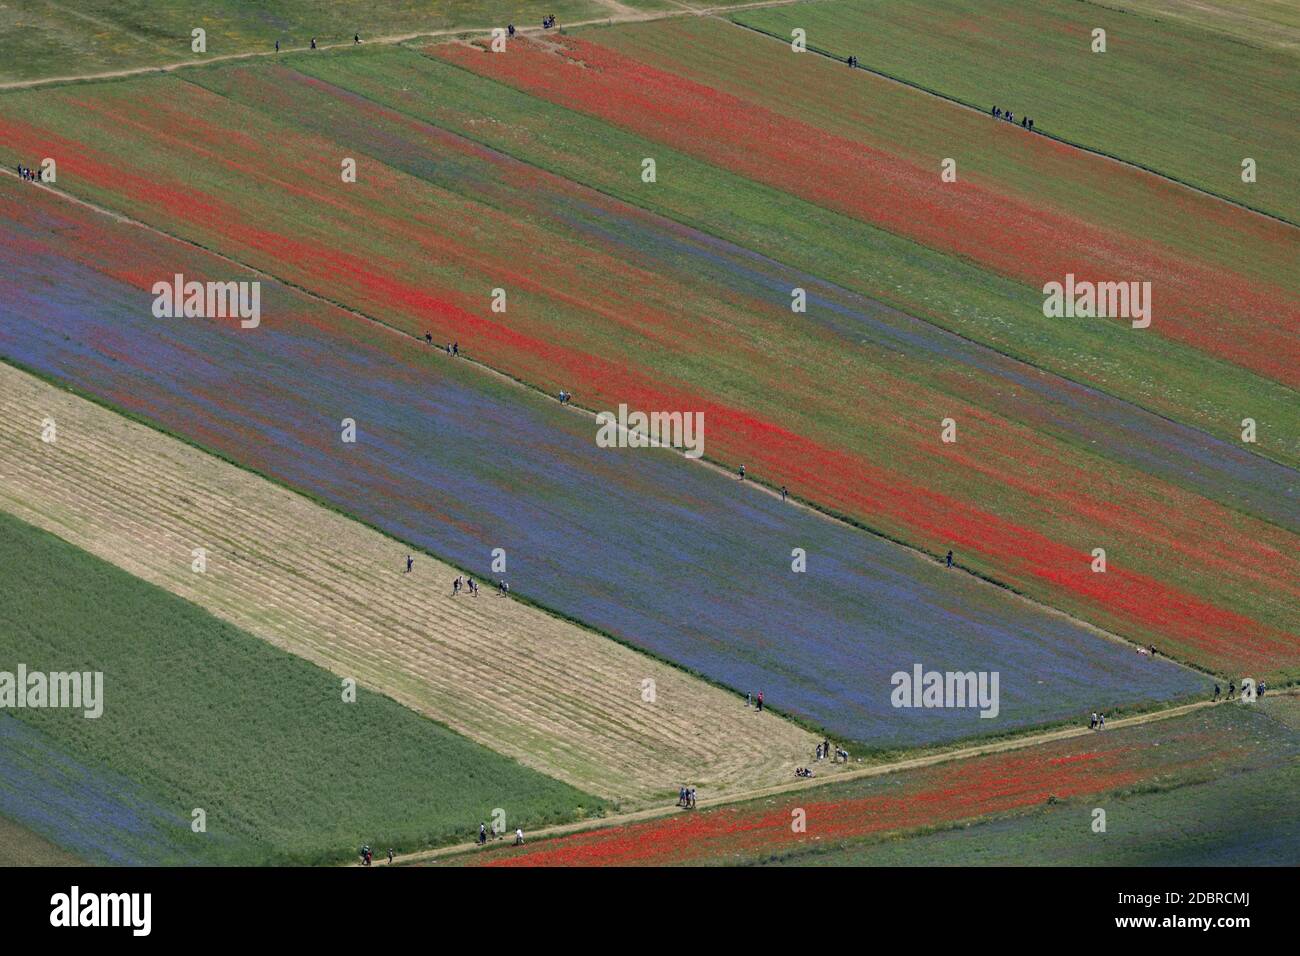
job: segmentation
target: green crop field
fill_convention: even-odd
[[[1300,182],[1288,172],[1300,147],[1300,64],[1288,52],[1254,48],[1189,24],[1157,21],[1074,0],[1039,0],[1031,5],[1009,0],[837,0],[830,2],[739,11],[735,21],[789,39],[793,28],[805,28],[810,46],[843,57],[855,54],[863,67],[890,75],[989,111],[994,105],[1034,119],[1037,129],[1152,169],[1293,221],[1300,220]],[[1242,182],[1242,160],[1257,160],[1258,182]],[[1105,30],[1106,51],[1092,52],[1094,29]]]
[[[94,720],[68,709],[12,709],[7,711],[57,750],[42,765],[74,762],[107,779],[126,778],[138,787],[137,803],[147,801],[182,824],[163,831],[165,843],[142,848],[143,862],[192,859],[223,863],[322,862],[349,858],[362,843],[407,850],[466,838],[499,807],[510,825],[536,826],[599,811],[600,802],[479,746],[379,695],[360,688],[353,703],[344,702],[340,678],[258,640],[153,586],[5,514],[0,516],[0,670],[103,672],[103,714]],[[24,807],[32,820],[40,819],[40,780],[29,781],[37,792],[24,795],[24,780],[10,778],[0,788],[5,807]],[[196,836],[189,827],[194,807],[206,812],[206,834]]]

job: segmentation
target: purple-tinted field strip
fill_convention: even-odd
[[[596,448],[592,421],[405,338],[264,281],[262,327],[243,331],[232,322],[153,318],[144,274],[161,261],[193,278],[243,279],[213,257],[49,197],[13,195],[23,186],[0,184],[0,211],[9,221],[9,239],[0,249],[0,354],[86,391],[323,499],[391,533],[488,577],[491,548],[505,547],[514,591],[740,690],[764,692],[770,703],[854,740],[885,747],[949,740],[1076,716],[1094,708],[1156,701],[1201,691],[1205,680],[1173,665],[1146,660],[1074,623],[887,542],[821,518],[665,452]],[[1001,674],[1001,714],[981,720],[973,710],[900,710],[889,706],[890,675],[918,663],[934,669],[995,670]],[[358,444],[339,443],[339,421],[346,416],[358,421]],[[809,573],[791,573],[791,549],[807,549]],[[441,600],[446,582],[430,582],[429,600]]]
[[[42,732],[6,713],[0,713],[0,813],[91,863],[103,865],[169,865],[202,863],[204,856],[180,845],[177,834],[191,834],[189,819],[159,805],[135,783],[110,771],[89,767],[67,756]]]

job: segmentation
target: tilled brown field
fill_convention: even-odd
[[[702,798],[720,797],[784,782],[812,755],[816,738],[781,718],[748,709],[737,697],[598,635],[484,588],[479,597],[449,595],[455,569],[419,553],[413,574],[402,574],[405,546],[257,476],[0,363],[0,507],[188,600],[276,645],[393,698],[522,763],[630,808],[657,801],[683,783],[698,786]],[[194,548],[207,549],[207,572],[192,570]],[[42,421],[56,422],[56,441],[41,441]],[[643,701],[643,681],[654,680],[655,702]]]

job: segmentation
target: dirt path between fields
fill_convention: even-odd
[[[745,793],[698,800],[697,809],[708,809],[735,805],[767,797],[810,790],[827,785],[911,770],[998,753],[1024,749],[1095,733],[1086,727],[1073,727],[1052,731],[854,769],[847,769],[832,778],[798,779]],[[525,834],[529,842],[649,821],[674,815],[682,811],[676,805],[669,805],[614,816],[539,829]],[[1181,716],[1207,707],[1218,706],[1226,702],[1199,701],[1112,721],[1101,734]],[[511,846],[509,835],[482,848],[473,841],[395,857],[396,864],[415,864],[476,851]],[[1278,696],[1300,695],[1300,689],[1291,688],[1274,694]]]
[[[791,778],[795,767],[810,762],[819,739],[780,716],[747,708],[742,698],[618,642],[483,587],[479,596],[450,594],[459,570],[259,476],[0,362],[0,507],[290,653],[392,698],[523,764],[627,808],[658,804],[683,784],[711,793],[750,792]],[[193,570],[194,548],[206,550],[206,571]],[[43,421],[55,422],[56,441],[42,442]],[[416,559],[412,574],[402,570],[408,550]],[[646,700],[646,680],[654,681],[652,700]]]
[[[172,72],[219,63],[277,56],[312,51],[310,46],[284,47],[278,51],[271,49],[218,55],[169,63],[94,73],[42,78],[0,83],[0,91],[15,90],[51,85],[99,81]],[[763,0],[726,6],[694,7],[672,0],[680,9],[672,10],[639,11],[612,0],[598,0],[610,9],[610,16],[558,24],[557,30],[620,23],[644,22],[679,16],[710,16],[733,10],[789,5],[810,0]],[[503,23],[489,26],[468,26],[367,38],[360,46],[394,45],[421,39],[433,39],[466,35],[490,36],[493,29],[501,28]],[[346,41],[317,45],[317,51],[354,48],[358,43]],[[518,34],[545,35],[549,32],[538,26],[516,27]]]

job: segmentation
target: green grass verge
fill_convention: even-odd
[[[1037,130],[1137,164],[1292,222],[1300,221],[1300,181],[1287,173],[1300,146],[1300,70],[1294,56],[1277,50],[1253,48],[1187,23],[1155,20],[1073,0],[1041,0],[1030,5],[1013,0],[838,0],[830,2],[737,11],[731,19],[788,40],[794,28],[806,29],[809,46],[839,56],[857,55],[862,66],[988,111],[994,104],[1034,118]],[[1257,162],[1258,182],[1243,183],[1241,163],[1247,156]],[[1093,30],[1105,30],[1106,51],[1093,52]]]

